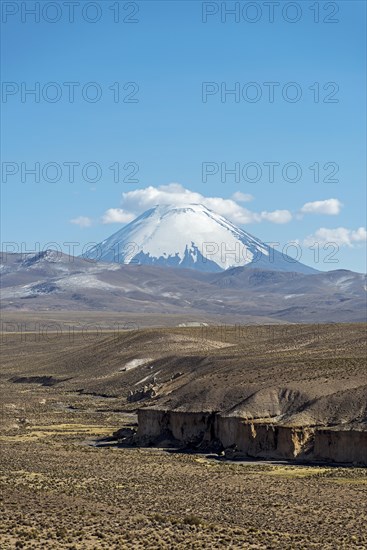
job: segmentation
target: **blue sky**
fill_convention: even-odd
[[[137,23],[113,22],[112,1],[96,3],[102,16],[96,23],[87,22],[80,9],[89,2],[80,2],[72,24],[65,6],[61,8],[60,20],[51,24],[55,12],[40,14],[40,22],[35,22],[32,16],[19,13],[3,15],[2,54],[3,67],[2,126],[2,242],[26,243],[28,250],[50,242],[83,244],[101,241],[154,201],[199,197],[266,242],[297,241],[302,249],[302,261],[313,265],[313,253],[309,248],[314,241],[321,244],[319,269],[346,268],[365,272],[366,181],[365,134],[365,3],[352,1],[332,3],[320,2],[320,23],[314,22],[313,2],[296,2],[302,11],[299,22],[288,22],[297,15],[293,10],[283,13],[286,2],[280,2],[271,24],[265,2],[257,2],[259,21],[251,23],[240,12],[240,22],[220,11],[221,2],[179,1],[120,2],[120,18],[136,19]],[[287,163],[296,163],[302,172],[299,181],[290,182],[281,173]],[[324,261],[331,249],[322,249],[328,241],[339,245],[332,264]],[[34,88],[39,83],[39,103],[30,94],[22,98],[21,90]],[[28,168],[40,163],[40,181],[23,171]],[[75,100],[70,103],[65,82],[75,82]],[[217,92],[203,99],[203,84],[207,81]],[[220,166],[230,169],[236,165],[240,176],[221,174]],[[274,182],[268,178],[268,162],[277,163]],[[56,172],[48,163],[56,163],[61,169],[60,181],[50,182]],[[296,90],[303,95],[297,103],[285,100],[282,93],[292,98]],[[240,89],[241,96],[220,94],[222,89]],[[76,162],[74,182],[69,181],[69,162]],[[269,82],[276,82],[273,102],[269,102]],[[111,165],[120,166],[119,182],[115,182]],[[99,175],[92,166],[83,174],[82,168],[90,162],[99,165]],[[203,162],[215,173],[203,178]],[[320,181],[315,181],[315,162],[320,166]],[[89,101],[97,91],[103,94],[98,102]],[[210,12],[219,8],[203,22],[203,10]],[[252,7],[246,14],[250,20],[257,15]],[[255,167],[261,167],[261,177],[255,181]],[[117,86],[119,82],[120,101],[114,102]],[[258,102],[251,102],[254,93],[262,93]],[[338,19],[337,23],[324,23],[323,18]],[[52,103],[51,99],[61,90],[60,100]],[[291,180],[295,174],[291,166],[286,174]],[[317,86],[320,93],[318,102],[314,101]],[[226,2],[228,10],[237,2]],[[87,19],[96,14],[91,7]],[[36,2],[26,2],[30,9]],[[332,14],[334,4],[339,12]],[[97,86],[84,86],[93,81]]]

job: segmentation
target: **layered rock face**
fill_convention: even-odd
[[[302,427],[280,425],[268,420],[249,421],[237,416],[233,416],[217,413],[209,413],[170,411],[145,408],[138,411],[138,440],[144,444],[155,444],[169,441],[179,445],[190,446],[228,450],[227,456],[235,458],[244,457],[309,461],[322,461],[340,463],[352,463],[367,466],[367,430],[354,428],[348,429],[336,428],[330,429],[306,426]]]
[[[214,440],[215,436],[214,429],[214,415],[209,413],[202,413],[169,411],[150,409],[142,409],[138,411],[138,437],[140,441],[152,444],[161,441],[168,440],[187,445],[197,445],[203,442],[209,443]]]
[[[331,460],[336,462],[355,463],[367,465],[367,429],[356,430],[356,429],[347,430],[337,429],[320,429],[315,431],[314,457],[318,459],[327,460]]]
[[[305,455],[309,448],[308,444],[312,441],[313,431],[311,428],[301,428],[272,424],[274,423],[257,421],[251,422],[245,421],[239,417],[218,415],[216,418],[216,436],[222,444],[224,448],[233,447],[237,449],[239,453],[249,456],[259,458],[282,458],[289,459],[298,458]]]

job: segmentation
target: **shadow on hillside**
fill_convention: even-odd
[[[335,463],[322,461],[275,459],[256,457],[249,457],[241,454],[233,455],[233,449],[215,449],[209,447],[177,446],[177,442],[169,441],[165,440],[154,445],[150,444],[141,444],[134,438],[127,437],[122,440],[112,436],[88,441],[91,446],[98,448],[135,449],[141,448],[154,451],[155,449],[169,454],[180,455],[188,455],[201,457],[206,460],[211,460],[225,464],[234,464],[255,465],[259,466],[263,465],[286,466],[309,467],[346,468],[363,468],[363,466],[359,466],[348,463]]]

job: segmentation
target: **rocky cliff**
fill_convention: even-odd
[[[314,455],[315,459],[346,463],[355,463],[367,466],[367,427],[358,429],[326,428],[316,430],[315,434],[314,451]]]
[[[263,420],[259,419],[250,421],[240,417],[222,413],[173,411],[146,408],[138,411],[138,439],[141,444],[169,444],[225,451],[226,456],[233,458],[250,458],[279,459],[322,462],[351,463],[367,466],[367,429],[362,425],[358,427],[337,427],[329,428],[305,426],[304,427],[279,424],[269,419]]]

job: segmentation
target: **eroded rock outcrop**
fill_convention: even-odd
[[[337,462],[362,464],[367,466],[367,429],[343,429],[337,428],[327,428],[319,429],[315,432],[314,455],[315,459]]]
[[[171,440],[186,445],[197,445],[203,442],[210,442],[214,440],[214,413],[203,413],[172,411],[167,411],[147,408],[138,411],[138,438],[142,441],[152,444],[159,440]]]
[[[163,441],[167,441],[184,446],[230,450],[226,455],[232,458],[243,456],[255,458],[334,462],[367,465],[367,430],[362,428],[341,429],[337,427],[332,429],[307,426],[293,426],[275,422],[270,419],[249,420],[238,416],[212,412],[198,412],[170,411],[151,408],[138,410],[138,441],[144,444],[156,444]]]
[[[222,444],[224,448],[235,446],[239,452],[249,457],[268,458],[284,458],[289,459],[303,457],[309,450],[310,444],[313,438],[314,429],[310,428],[295,427],[283,425],[278,425],[270,422],[254,421],[247,421],[239,417],[217,415],[216,420],[215,435]]]
[[[129,402],[135,402],[140,401],[145,399],[149,399],[156,396],[158,390],[158,386],[154,383],[149,383],[151,384],[148,384],[143,387],[133,391],[131,390],[127,398],[128,403]]]

